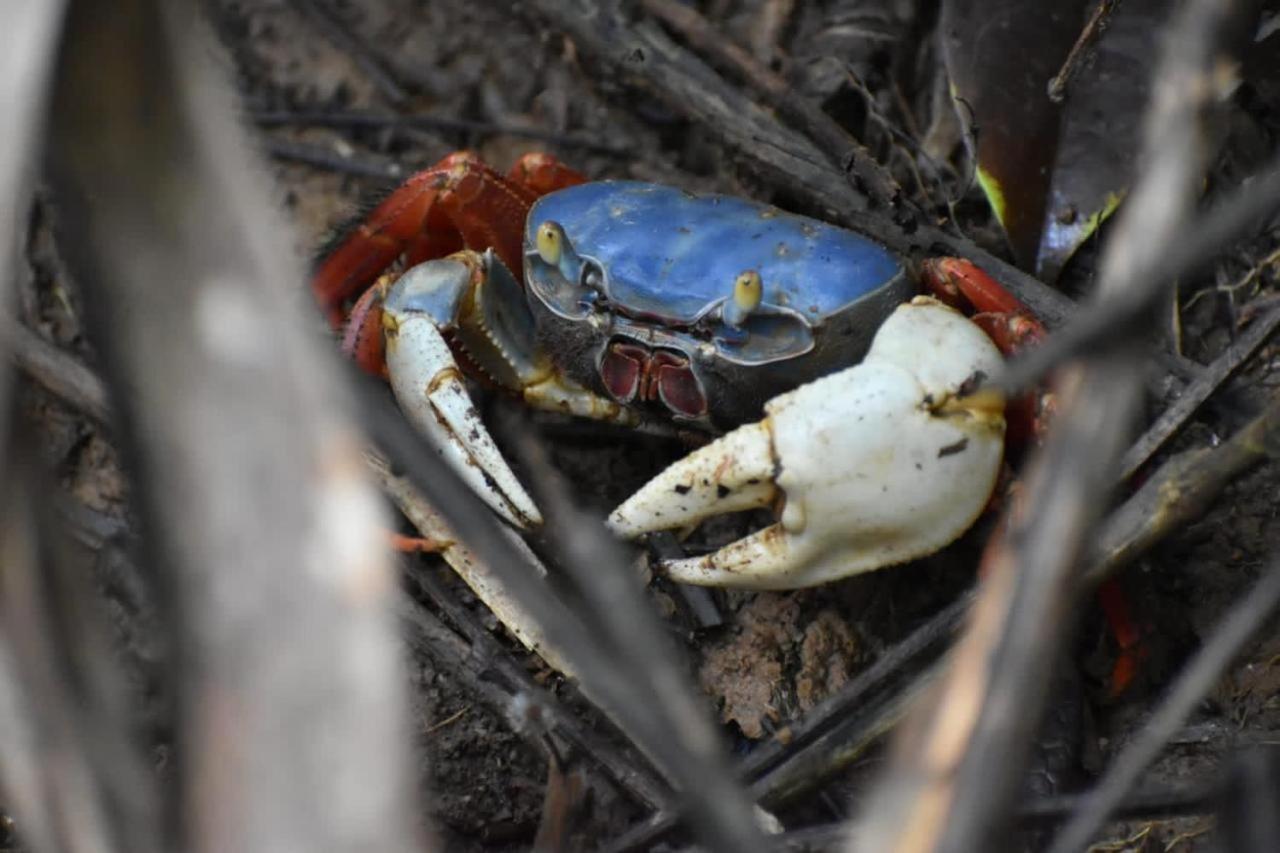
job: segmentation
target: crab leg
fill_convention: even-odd
[[[1000,365],[1000,355],[988,337],[956,311],[931,298],[921,297],[899,308],[880,329],[864,362],[769,401],[763,421],[739,428],[669,467],[610,515],[609,524],[619,534],[631,537],[655,530],[687,526],[724,512],[783,503],[778,522],[706,556],[669,562],[663,568],[676,581],[708,585],[782,589],[811,585],[925,556],[958,538],[982,512],[996,481],[1003,453],[1003,401],[982,393],[966,398],[964,390],[979,374],[989,374]]]
[[[452,153],[428,169],[414,175],[382,201],[360,224],[346,235],[320,265],[312,279],[312,288],[321,306],[335,327],[343,325],[342,303],[363,290],[403,255],[407,266],[445,256],[466,246],[477,249],[492,248],[510,269],[521,270],[521,242],[524,222],[533,201],[542,194],[582,182],[584,178],[549,155],[536,153],[522,156],[505,179],[470,151]]]
[[[367,349],[359,339],[373,336],[374,317],[385,371],[399,403],[411,421],[489,505],[512,524],[524,528],[540,525],[542,516],[509,467],[482,422],[464,383],[455,351],[492,382],[537,407],[631,425],[637,422],[636,414],[564,378],[534,347],[533,323],[520,284],[495,254],[463,251],[450,257],[419,264],[392,282],[383,282],[352,316],[361,329],[352,348],[358,353]]]

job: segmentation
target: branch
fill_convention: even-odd
[[[390,603],[394,586],[375,493],[364,477],[357,436],[328,374],[336,358],[308,333],[292,286],[305,275],[279,247],[289,245],[256,164],[248,159],[233,110],[210,75],[207,42],[194,4],[128,0],[113,4],[77,3],[72,6],[50,136],[50,166],[77,275],[85,290],[86,330],[104,356],[142,522],[147,572],[160,580],[157,606],[171,646],[177,699],[176,746],[182,757],[170,807],[181,818],[170,846],[195,850],[372,849],[396,851],[422,850],[399,648]]]
[[[1023,499],[1013,502],[1007,536],[995,538],[988,549],[983,589],[944,684],[904,730],[917,733],[901,750],[864,814],[857,841],[859,850],[924,849],[953,851],[996,848],[1008,824],[1044,705],[1051,668],[1070,628],[1079,581],[1077,563],[1099,518],[1139,398],[1142,379],[1140,338],[1126,337],[1064,372],[1059,388],[1063,411],[1026,477]],[[1102,259],[1098,302],[1103,307],[1123,298],[1127,283],[1149,279],[1172,249],[1193,209],[1209,153],[1201,118],[1213,100],[1213,75],[1222,45],[1243,9],[1213,0],[1189,0],[1166,38],[1147,122],[1143,171],[1116,225]]]

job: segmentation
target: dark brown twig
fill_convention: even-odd
[[[1122,0],[1100,0],[1091,15],[1071,49],[1062,67],[1050,81],[1047,87],[1047,93],[1050,100],[1058,104],[1064,99],[1067,88],[1086,60],[1097,40],[1105,30],[1109,19]]]
[[[357,38],[322,0],[291,0],[291,4],[299,13],[313,24],[323,37],[330,41],[337,49],[349,55],[370,81],[394,107],[408,100],[409,95],[361,40]]]
[[[249,113],[249,119],[263,127],[294,125],[345,128],[420,128],[476,134],[512,136],[538,140],[569,149],[577,149],[618,157],[627,157],[633,154],[631,150],[609,145],[599,140],[523,125],[481,121],[441,116],[416,114],[404,115],[367,112],[293,111],[272,110]]]
[[[35,382],[76,409],[86,414],[102,425],[109,425],[112,413],[105,385],[97,375],[71,354],[61,349],[30,329],[17,323],[8,323],[7,328],[15,364]]]
[[[412,580],[462,633],[472,647],[468,666],[477,665],[485,670],[494,669],[509,686],[508,700],[518,693],[528,697],[530,704],[538,708],[542,727],[547,732],[561,738],[598,765],[607,777],[641,803],[655,808],[670,798],[669,789],[647,769],[628,759],[610,744],[581,725],[575,716],[554,696],[536,684],[523,666],[501,647],[471,610],[463,606],[433,574],[420,570],[409,573]]]
[[[773,107],[805,133],[826,152],[832,163],[843,171],[857,189],[866,192],[877,205],[892,212],[901,226],[915,228],[921,216],[889,172],[877,162],[869,150],[811,101],[793,90],[786,80],[760,64],[745,51],[727,39],[693,7],[669,0],[642,0],[641,7],[681,34],[692,45],[710,56],[718,64],[733,70]]]
[[[1142,467],[1182,426],[1191,415],[1265,343],[1280,325],[1280,310],[1273,310],[1254,321],[1245,333],[1231,344],[1206,370],[1183,390],[1177,400],[1165,410],[1137,441],[1128,450],[1121,459],[1119,481],[1125,482]]]
[[[105,625],[83,568],[70,560],[49,504],[40,498],[52,491],[35,470],[31,427],[19,428],[14,473],[0,488],[0,550],[6,555],[4,571],[0,573],[0,788],[22,821],[21,830],[32,849],[87,851],[157,851],[164,850],[159,791],[143,750],[134,742],[134,720],[118,656],[111,654]]]
[[[694,827],[714,819],[746,821],[736,828],[735,850],[757,849],[762,841],[750,803],[730,773],[719,735],[692,685],[686,679],[667,632],[644,595],[643,586],[622,548],[600,521],[575,506],[562,476],[550,465],[546,452],[529,431],[509,413],[504,429],[530,472],[529,482],[546,520],[545,533],[567,574],[585,601],[582,613],[597,642],[612,647],[613,655],[648,698],[650,714],[688,759],[706,768],[700,781],[707,788],[697,793],[682,785],[682,793],[692,806],[686,816]],[[609,705],[605,709],[613,716],[625,719],[623,709]],[[663,759],[649,747],[650,756],[661,766]]]
[[[800,720],[784,727],[785,734],[758,746],[738,765],[738,776],[750,782],[756,801],[766,805],[779,805],[825,781],[866,750],[897,722],[905,708],[903,697],[917,693],[931,679],[931,664],[939,657],[975,598],[971,593],[957,599],[887,651],[878,660]],[[608,846],[610,853],[647,849],[675,825],[676,814],[660,812],[639,823]]]
[[[1086,582],[1094,585],[1136,559],[1164,538],[1200,516],[1226,485],[1242,473],[1265,459],[1274,458],[1280,450],[1280,399],[1276,399],[1262,413],[1220,446],[1189,451],[1169,459],[1142,486],[1138,491],[1108,517],[1095,543]]]
[[[377,179],[384,181],[401,179],[407,174],[403,166],[390,160],[349,154],[341,154],[323,146],[267,138],[261,143],[266,154],[276,159],[301,163],[330,171]]]

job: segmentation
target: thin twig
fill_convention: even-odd
[[[270,127],[294,125],[345,128],[400,128],[429,129],[488,135],[505,135],[533,139],[569,149],[576,149],[618,157],[628,157],[634,154],[633,150],[608,144],[597,139],[517,124],[481,121],[451,117],[415,114],[404,115],[370,112],[290,111],[273,110],[249,112],[248,118],[259,126]]]
[[[41,386],[77,410],[86,414],[102,425],[109,425],[112,413],[105,385],[99,377],[74,356],[53,344],[37,333],[17,322],[6,323],[15,364]]]
[[[5,554],[5,571],[0,573],[0,733],[0,789],[10,798],[34,849],[82,851],[86,853],[164,850],[159,791],[143,750],[134,742],[134,719],[118,657],[110,652],[105,625],[82,567],[70,560],[49,504],[39,499],[51,490],[36,469],[32,426],[18,429],[15,472],[0,489],[0,553]]]
[[[301,163],[330,171],[383,180],[397,180],[405,177],[406,171],[402,165],[393,161],[365,156],[358,156],[353,153],[342,154],[322,146],[268,138],[261,142],[263,150],[274,159]]]
[[[1168,460],[1137,491],[1107,518],[1096,540],[1085,581],[1088,585],[1097,584],[1147,551],[1164,538],[1200,517],[1225,486],[1242,473],[1265,459],[1274,458],[1280,450],[1280,398],[1277,398],[1257,417],[1218,447],[1187,451]]]
[[[708,54],[719,64],[733,70],[773,107],[805,133],[826,152],[832,163],[842,170],[857,190],[866,192],[877,205],[890,211],[899,224],[910,230],[923,218],[888,170],[881,166],[868,149],[809,99],[794,91],[787,81],[756,61],[752,56],[729,40],[694,8],[671,0],[641,0],[643,8],[683,36],[690,44]]]
[[[1175,789],[1130,792],[1115,809],[1114,817],[1137,821],[1199,816],[1212,813],[1223,788],[1221,781]],[[772,839],[774,851],[818,851],[839,850],[849,835],[849,827],[840,822],[783,833]],[[1019,808],[1017,819],[1023,827],[1059,823],[1077,809],[1083,799],[1083,795],[1060,795],[1029,801]]]
[[[429,571],[416,570],[409,573],[411,580],[462,634],[471,646],[466,665],[491,681],[495,671],[508,686],[507,712],[515,695],[523,695],[530,706],[538,709],[541,730],[564,740],[598,766],[604,774],[639,803],[655,808],[671,799],[669,788],[647,768],[629,759],[605,739],[581,724],[576,716],[555,696],[539,686],[520,663],[496,641],[471,610],[463,606],[451,592]]]
[[[1182,426],[1191,415],[1266,342],[1280,325],[1280,310],[1273,310],[1256,320],[1242,336],[1235,341],[1198,377],[1189,384],[1174,403],[1168,407],[1122,457],[1118,480],[1123,483],[1139,470]]]
[[[408,94],[384,67],[382,63],[362,41],[355,37],[331,9],[318,0],[291,0],[291,5],[314,25],[321,35],[328,40],[339,50],[349,55],[370,81],[392,105],[400,105],[409,99]]]
[[[757,747],[738,764],[738,777],[752,782],[751,789],[761,804],[783,804],[793,796],[820,784],[855,759],[897,722],[906,706],[902,698],[916,693],[932,679],[932,666],[954,633],[975,598],[971,592],[957,599],[884,653],[878,660],[797,722],[787,724],[772,740]],[[648,849],[675,825],[677,814],[661,812],[634,826],[605,848],[613,853]]]
[[[1100,0],[1089,18],[1059,71],[1049,82],[1047,92],[1049,99],[1055,103],[1063,102],[1067,88],[1084,63],[1097,40],[1105,30],[1109,19],[1122,0]]]
[[[693,687],[684,677],[685,666],[678,660],[666,629],[645,597],[641,580],[624,554],[623,548],[598,519],[577,508],[561,475],[551,466],[545,450],[509,410],[504,429],[530,472],[530,484],[546,519],[545,535],[586,604],[581,612],[597,643],[611,647],[616,659],[648,698],[649,709],[659,712],[667,737],[693,761],[711,768],[700,781],[707,788],[697,794],[685,787],[682,791],[693,807],[687,815],[692,825],[734,819],[747,822],[738,828],[737,850],[756,849],[761,839],[752,808],[729,770],[719,735]],[[608,707],[613,716],[622,716],[620,708]]]
[[[1090,839],[1137,781],[1142,772],[1159,754],[1164,745],[1214,685],[1225,668],[1280,604],[1280,559],[1273,559],[1270,567],[1256,585],[1239,598],[1230,611],[1221,618],[1213,634],[1182,672],[1148,722],[1113,762],[1101,781],[1085,798],[1072,818],[1055,839],[1049,853],[1073,853],[1087,846]]]

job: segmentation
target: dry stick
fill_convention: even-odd
[[[793,198],[803,198],[813,207],[825,209],[839,223],[863,232],[907,256],[947,252],[973,260],[1028,306],[1050,326],[1061,325],[1075,308],[1070,300],[1025,273],[960,238],[923,223],[907,229],[883,213],[865,211],[866,200],[848,184],[847,175],[827,157],[826,141],[820,144],[782,125],[777,118],[728,84],[703,63],[647,22],[628,27],[612,3],[597,3],[592,0],[530,0],[523,6],[573,39],[578,49],[606,65],[619,80],[653,93],[674,110],[699,123],[723,143],[762,169],[762,175]]]
[[[826,152],[832,163],[842,169],[854,182],[855,189],[865,190],[876,204],[891,211],[901,226],[914,227],[923,216],[906,197],[895,179],[874,157],[869,150],[809,99],[792,90],[786,80],[758,62],[749,54],[731,41],[695,9],[674,0],[642,0],[641,7],[679,33],[694,47],[711,56],[715,62],[732,69],[773,107],[795,124]]]
[[[109,425],[112,413],[105,385],[99,377],[74,356],[58,347],[27,327],[15,322],[5,323],[15,364],[40,385],[79,411],[86,414],[102,425]]]
[[[1262,413],[1220,446],[1187,451],[1168,460],[1138,491],[1108,517],[1097,538],[1085,580],[1087,584],[1096,584],[1131,562],[1169,534],[1181,529],[1187,523],[1201,516],[1226,485],[1243,472],[1264,459],[1275,458],[1280,450],[1280,397],[1276,397]]]
[[[1052,102],[1059,103],[1064,99],[1067,88],[1080,68],[1097,40],[1105,30],[1109,19],[1120,4],[1120,0],[1100,0],[1070,51],[1059,72],[1051,79],[1047,87],[1047,95]]]
[[[667,694],[641,681],[618,646],[586,627],[580,614],[569,609],[540,579],[523,554],[511,544],[488,508],[400,417],[393,403],[363,376],[355,383],[369,433],[392,461],[415,483],[462,541],[469,542],[479,559],[495,571],[504,585],[543,629],[550,642],[564,651],[590,698],[605,705],[626,733],[679,789],[691,808],[691,826],[712,850],[747,850],[760,848],[760,838],[749,804],[724,765],[722,747],[709,720],[691,721],[684,716],[684,709],[669,707]],[[593,566],[598,571],[620,570],[614,566]],[[638,609],[649,605],[633,603]]]
[[[1223,790],[1222,782],[1216,780],[1207,784],[1202,783],[1180,788],[1131,792],[1113,810],[1114,817],[1129,820],[1151,820],[1200,816],[1214,812]],[[845,824],[827,824],[780,834],[771,839],[774,851],[808,850],[823,851],[838,849],[850,832]],[[1067,794],[1031,800],[1018,809],[1019,824],[1030,826],[1060,823],[1081,805],[1085,795]]]
[[[919,849],[956,851],[994,848],[1007,826],[1044,705],[1051,664],[1067,635],[1078,585],[1077,561],[1099,516],[1141,384],[1140,346],[1130,338],[1084,360],[1083,366],[1065,371],[1061,397],[1064,410],[1026,480],[1025,499],[1014,506],[1008,534],[988,552],[986,577],[966,635],[958,645],[951,670],[931,704],[917,710],[916,739],[904,743],[879,792],[867,806],[859,832],[858,849]],[[1212,100],[1211,74],[1234,11],[1213,0],[1190,0],[1168,35],[1153,95],[1142,162],[1147,163],[1116,226],[1102,261],[1100,303],[1115,297],[1118,285],[1153,273],[1193,207],[1208,152],[1200,131],[1201,114]]]
[[[1119,481],[1124,482],[1134,475],[1218,388],[1259,349],[1280,325],[1280,310],[1272,310],[1254,322],[1246,332],[1229,346],[1203,373],[1189,384],[1174,403],[1170,405],[1129,449],[1121,459]]]
[[[470,134],[505,135],[533,139],[569,149],[576,149],[618,157],[631,157],[634,152],[630,149],[604,143],[597,139],[556,132],[542,128],[498,122],[490,122],[422,114],[405,115],[356,111],[294,111],[273,110],[248,112],[248,119],[263,127],[289,125],[320,126],[339,128],[407,128],[452,131]]]
[[[0,320],[6,318],[13,303],[14,273],[20,268],[16,251],[31,201],[34,154],[42,132],[48,98],[48,92],[65,0],[7,0],[0,8],[0,117],[6,130],[6,142],[0,145]],[[0,483],[5,479],[9,424],[7,419],[11,372],[7,368],[8,331],[0,326]]]
[[[291,243],[274,217],[259,163],[249,161],[224,84],[213,81],[195,3],[128,0],[109,5],[73,3],[50,135],[50,169],[86,302],[86,328],[99,348],[119,394],[120,440],[132,469],[150,573],[161,580],[158,606],[174,655],[178,765],[169,806],[178,835],[168,846],[194,850],[420,850],[424,848],[408,740],[407,700],[390,603],[395,581],[383,544],[378,497],[363,475],[358,438],[326,369],[336,358],[305,330],[299,301],[286,289],[304,274],[279,247]]]
[[[574,717],[550,694],[535,685],[525,669],[502,648],[470,610],[463,606],[430,572],[409,571],[409,578],[441,609],[472,646],[470,665],[479,663],[498,670],[511,687],[506,694],[508,712],[516,693],[522,693],[539,707],[545,729],[556,733],[581,750],[624,790],[652,808],[670,799],[668,788],[660,780],[625,759],[609,745],[580,728]],[[492,570],[479,561],[472,551],[457,542],[439,514],[405,478],[392,474],[379,459],[372,463],[374,474],[390,497],[422,535],[446,543],[439,554],[516,639],[566,676],[572,671],[564,655],[547,642],[546,635],[498,582]],[[545,569],[521,539],[510,534],[507,539],[521,554],[527,564],[537,567],[539,577],[545,577]]]
[[[1273,559],[1270,567],[1259,582],[1238,599],[1230,611],[1220,619],[1214,634],[1181,673],[1150,720],[1113,762],[1097,786],[1084,799],[1070,822],[1063,828],[1050,849],[1051,853],[1072,853],[1087,846],[1090,839],[1187,717],[1214,686],[1220,675],[1280,603],[1280,559]]]
[[[408,94],[362,41],[354,36],[332,10],[318,0],[291,0],[291,6],[315,26],[317,30],[339,50],[348,54],[370,81],[392,105],[398,105],[408,100]]]
[[[411,579],[432,601],[464,636],[472,647],[471,657],[487,669],[492,668],[509,684],[506,710],[510,712],[512,699],[518,694],[526,697],[530,706],[538,709],[542,729],[571,745],[599,767],[605,776],[640,803],[655,809],[672,798],[668,786],[637,761],[627,759],[618,749],[594,732],[585,728],[571,711],[556,696],[537,685],[522,664],[500,645],[470,609],[463,606],[438,579],[428,571],[416,570],[410,572]]]
[[[621,545],[597,518],[575,506],[564,478],[551,466],[545,449],[510,409],[503,426],[530,472],[530,484],[546,519],[545,536],[585,602],[582,614],[599,642],[612,645],[615,654],[649,695],[649,704],[663,707],[674,734],[679,733],[692,755],[717,762],[718,775],[706,780],[720,790],[706,792],[712,798],[729,796],[742,798],[732,806],[746,806],[753,846],[759,843],[753,810],[728,771],[721,748],[720,736],[699,694],[683,674],[688,665],[678,659],[665,625],[659,620],[644,593],[643,584]],[[707,817],[692,809],[688,816],[694,825]],[[692,792],[682,789],[687,798]]]
[[[104,853],[111,851],[157,851],[164,849],[158,792],[145,753],[136,745],[125,683],[106,637],[101,612],[93,608],[93,593],[82,566],[70,563],[64,549],[54,546],[61,533],[52,522],[52,507],[40,497],[51,493],[48,483],[35,472],[34,427],[25,424],[17,428],[19,451],[12,474],[0,488],[0,553],[4,553],[4,571],[0,573],[0,754],[3,758],[0,790],[16,811],[24,838],[34,850],[65,850]]]
[[[261,144],[264,151],[275,159],[296,162],[331,171],[384,180],[399,180],[405,176],[405,168],[398,163],[388,160],[350,154],[341,154],[322,146],[266,138]]]

